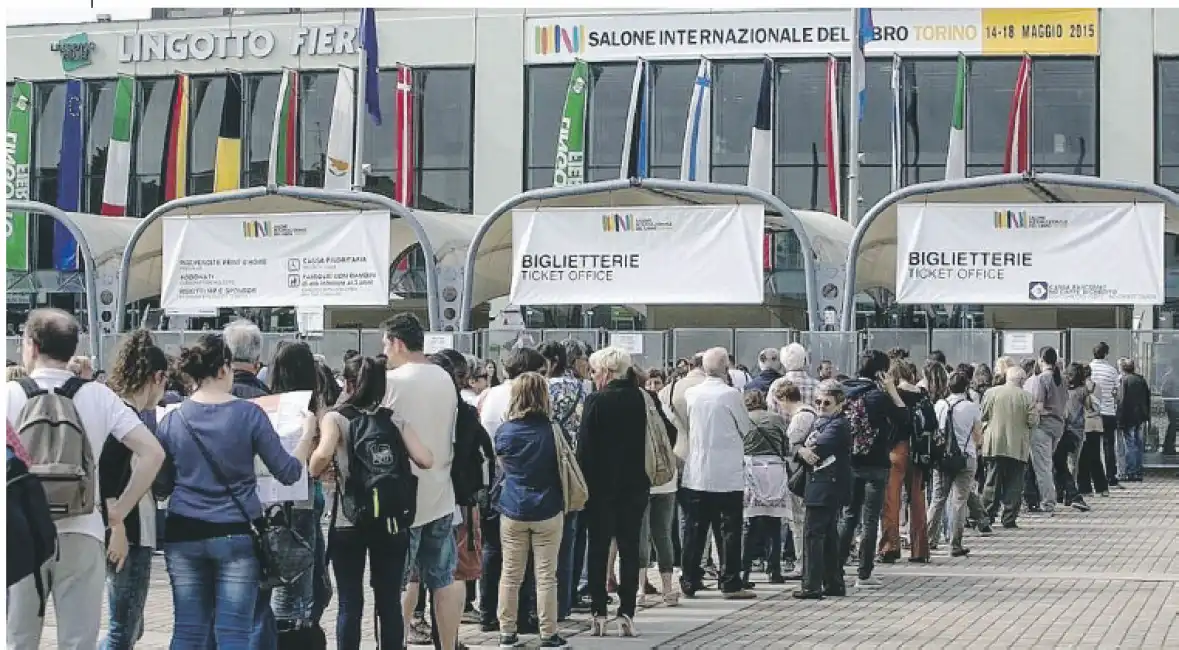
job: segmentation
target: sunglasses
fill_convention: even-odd
[[[835,404],[835,401],[831,399],[816,398],[814,401],[814,405],[824,408],[832,406]]]

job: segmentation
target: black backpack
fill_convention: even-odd
[[[346,443],[349,464],[347,477],[338,501],[348,519],[359,528],[394,535],[411,528],[416,515],[416,502],[418,479],[412,472],[410,457],[400,431],[392,419],[392,412],[384,408],[367,411],[344,405],[339,411],[349,422]]]
[[[454,489],[456,504],[460,506],[473,506],[478,504],[481,495],[488,487],[484,480],[483,469],[487,460],[484,454],[482,441],[489,436],[480,421],[477,409],[460,399],[457,408],[454,441],[454,454],[451,470],[451,477]]]
[[[914,465],[921,468],[928,469],[935,467],[940,458],[944,440],[940,439],[941,430],[937,422],[936,412],[927,392],[923,390],[918,400],[913,407],[908,409],[910,420],[910,458]]]
[[[27,466],[14,452],[11,447],[7,447],[7,586],[10,587],[32,574],[40,601],[39,615],[44,616],[47,595],[40,569],[44,563],[53,557],[57,549],[56,540],[57,533],[45,491],[37,477],[29,473]]]

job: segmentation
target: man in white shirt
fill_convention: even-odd
[[[59,648],[94,648],[98,643],[106,569],[105,529],[98,505],[91,513],[57,520],[58,550],[41,568],[42,581],[57,610],[57,639]],[[136,506],[149,489],[165,458],[159,442],[119,397],[102,383],[88,382],[76,390],[73,402],[85,431],[95,461],[93,495],[101,494],[97,481],[97,460],[108,435],[122,443],[135,455],[130,480],[122,494],[107,510],[110,527],[121,526],[125,515]],[[66,369],[78,346],[79,328],[74,317],[59,309],[38,309],[29,314],[22,343],[23,363],[38,386],[47,390],[59,389],[74,375]],[[10,650],[35,650],[40,647],[43,623],[40,598],[33,575],[10,587],[7,616],[7,645]],[[21,412],[28,400],[25,390],[16,382],[7,382],[7,416],[18,429],[21,425]]]
[[[425,470],[412,466],[418,480],[416,517],[411,529],[406,567],[407,576],[416,566],[420,578],[433,595],[433,609],[437,622],[439,640],[444,648],[456,648],[466,586],[454,581],[458,552],[454,532],[456,501],[451,475],[454,451],[454,430],[457,414],[458,397],[453,378],[442,368],[429,362],[423,352],[425,333],[420,321],[410,313],[401,313],[384,322],[384,351],[388,359],[387,391],[384,404],[417,433],[423,443],[430,448],[435,460],[431,469]],[[412,584],[403,595],[403,620],[409,620],[417,600],[418,587]]]
[[[970,382],[964,374],[955,372],[950,375],[948,386],[950,395],[934,404],[940,430],[953,434],[959,450],[966,456],[966,465],[962,470],[952,475],[940,470],[936,471],[933,487],[934,497],[928,520],[928,533],[931,547],[936,546],[942,531],[942,519],[946,512],[948,498],[951,524],[951,556],[964,557],[970,553],[962,544],[968,500],[973,490],[975,473],[977,468],[977,446],[981,443],[983,430],[980,407],[965,396]]]
[[[743,434],[754,427],[745,409],[741,391],[727,384],[728,354],[722,347],[704,351],[702,358],[703,381],[685,394],[690,424],[689,448],[682,476],[682,496],[687,524],[687,534],[683,544],[683,575],[681,585],[685,595],[691,597],[702,587],[701,558],[709,528],[717,524],[721,532],[721,563],[720,588],[725,599],[748,599],[756,596],[746,589],[740,575],[742,539],[744,479],[744,449]]]
[[[1092,379],[1096,387],[1094,396],[1103,422],[1103,432],[1101,436],[1107,480],[1110,487],[1118,486],[1116,397],[1115,392],[1120,382],[1119,372],[1106,358],[1110,351],[1107,342],[1101,341],[1093,349],[1093,359],[1089,365]]]

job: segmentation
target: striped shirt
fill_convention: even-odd
[[[1099,411],[1102,416],[1116,416],[1116,404],[1115,391],[1119,384],[1119,373],[1109,362],[1103,359],[1095,359],[1090,362],[1091,377],[1096,387],[1094,395],[1097,399]]]

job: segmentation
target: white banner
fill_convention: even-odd
[[[1161,304],[1165,296],[1163,251],[1164,237],[1164,208],[1161,203],[1135,204],[1078,203],[1032,204],[931,204],[900,204],[897,219],[897,302],[905,304],[1025,304],[1038,305]]]
[[[214,215],[165,217],[163,227],[163,272],[161,304],[166,309],[261,306],[364,306],[389,304],[390,220],[386,211],[245,215]]]
[[[513,212],[513,269],[510,302],[519,305],[600,304],[760,304],[764,299],[763,256],[764,205],[736,205],[609,208],[556,208],[541,210],[518,210]]]

